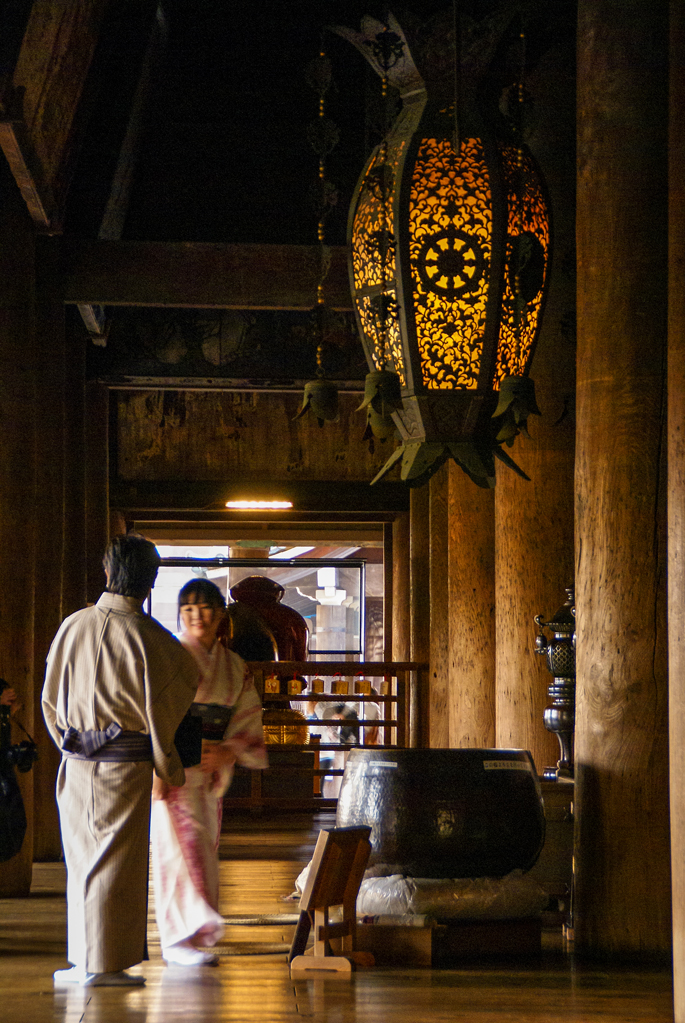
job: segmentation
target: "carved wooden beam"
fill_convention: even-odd
[[[55,215],[56,209],[55,199],[50,186],[45,183],[32,143],[27,133],[26,126],[22,120],[4,119],[0,121],[0,146],[7,160],[16,183],[25,202],[32,220],[42,229],[49,231]]]
[[[161,307],[307,310],[315,306],[321,265],[319,246],[293,245],[94,241],[64,239],[65,302],[69,304],[88,304]],[[347,248],[340,246],[331,249],[331,265],[326,281],[326,302],[337,311],[352,309],[347,264]]]
[[[59,231],[60,209],[65,194],[70,157],[74,143],[76,114],[95,49],[108,0],[76,0],[67,4],[61,0],[37,0],[33,4],[15,68],[1,98],[0,143],[33,221],[47,231]]]

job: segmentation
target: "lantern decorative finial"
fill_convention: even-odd
[[[541,176],[522,139],[520,111],[523,99],[522,72],[513,94],[517,104],[508,120],[502,117],[496,134],[476,103],[478,76],[484,74],[506,25],[463,23],[439,24],[415,63],[400,25],[390,14],[386,24],[365,17],[361,32],[335,29],[357,47],[380,75],[399,90],[403,108],[364,168],[353,199],[349,222],[352,293],[359,327],[370,370],[394,370],[401,383],[402,406],[392,413],[403,442],[373,481],[381,478],[401,459],[401,477],[411,485],[421,485],[450,457],[480,486],[494,486],[494,457],[527,478],[501,446],[525,430],[527,415],[538,412],[532,383],[527,376],[539,330],[550,265],[550,215]]]

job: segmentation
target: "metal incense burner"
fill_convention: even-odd
[[[561,756],[556,766],[544,768],[543,775],[544,780],[573,779],[574,763],[575,694],[576,678],[575,648],[576,644],[574,594],[573,588],[566,588],[567,600],[550,621],[544,622],[541,615],[535,616],[534,620],[540,631],[536,638],[536,653],[546,656],[547,666],[554,678],[547,691],[553,703],[544,710],[543,721],[547,730],[556,734],[560,745]],[[549,628],[554,635],[550,641],[543,632],[543,628]]]

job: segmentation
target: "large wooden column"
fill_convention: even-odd
[[[0,446],[0,647],[0,676],[16,689],[21,706],[18,717],[30,731],[33,727],[34,681],[33,637],[34,617],[35,438],[35,356],[34,345],[35,313],[33,228],[6,164],[0,163],[0,428],[2,435]],[[33,840],[33,773],[19,776],[29,825],[21,851],[0,868],[0,897],[27,895],[30,889]]]
[[[494,491],[478,487],[451,461],[448,478],[448,551],[449,573],[448,595],[449,613],[449,683],[448,700],[449,744],[450,748],[463,747],[487,748],[495,746],[495,598]]]
[[[559,760],[559,745],[555,736],[544,729],[543,712],[549,702],[547,691],[551,678],[543,659],[535,654],[535,614],[551,615],[565,602],[565,588],[573,584],[573,489],[575,365],[574,308],[575,223],[573,198],[575,184],[574,147],[575,95],[573,48],[563,37],[555,48],[549,49],[525,83],[535,101],[536,127],[527,139],[541,167],[551,198],[553,221],[553,248],[550,286],[539,339],[530,374],[535,383],[540,415],[528,418],[530,438],[519,436],[509,453],[531,478],[528,483],[498,462],[495,500],[497,691],[496,738],[498,747],[522,747],[531,750],[538,772]],[[574,36],[570,25],[568,41]]]
[[[429,630],[429,682],[430,720],[429,746],[439,748],[448,748],[450,744],[449,727],[449,695],[451,686],[449,656],[449,634],[452,609],[450,605],[449,565],[448,502],[449,468],[446,463],[431,479],[428,486],[429,494],[430,561],[429,566],[429,603],[430,607]]]
[[[409,513],[403,512],[398,514],[392,524],[392,549],[393,565],[392,578],[393,598],[392,607],[393,611],[392,626],[392,659],[398,661],[408,661],[410,657],[411,610],[410,605],[410,544]]]
[[[542,658],[535,653],[535,615],[551,616],[565,602],[565,588],[573,582],[573,500],[572,496],[573,444],[566,443],[572,424],[555,430],[552,421],[553,403],[545,400],[543,385],[538,399],[547,421],[531,423],[532,441],[524,441],[516,450],[515,458],[531,478],[530,484],[506,470],[498,473],[495,497],[496,663],[496,745],[501,748],[512,747],[530,749],[539,775],[548,766],[555,766],[560,756],[558,739],[544,728],[543,711],[550,701],[546,691],[552,679]],[[544,384],[545,376],[536,372],[536,384]]]
[[[671,942],[667,747],[665,374],[667,287],[667,112],[668,5],[667,0],[580,0],[578,47],[578,411],[576,481],[577,622],[576,827],[575,935],[578,951],[600,955],[667,955]]]
[[[428,486],[411,489],[409,521],[409,558],[410,656],[412,661],[427,662],[430,657],[430,491]],[[430,691],[416,691],[411,710],[410,737],[411,745],[428,746],[430,735]]]
[[[44,725],[41,708],[41,695],[46,657],[52,639],[62,620],[62,563],[66,531],[64,513],[64,483],[65,461],[64,438],[65,388],[65,317],[58,271],[59,239],[38,238],[36,268],[36,345],[37,361],[36,388],[36,470],[37,474],[36,507],[35,571],[37,602],[34,636],[35,668],[34,703],[34,737],[39,747],[39,758],[33,770],[34,786],[34,861],[58,860],[62,852],[54,783],[61,757]]]
[[[685,1023],[685,137],[682,126],[685,115],[685,9],[680,0],[671,2],[670,37],[669,214],[668,436],[668,581],[669,695],[671,850],[673,932],[674,1023]]]

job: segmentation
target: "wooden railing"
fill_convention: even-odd
[[[257,690],[268,703],[285,707],[305,702],[328,703],[375,703],[383,709],[379,719],[357,718],[362,738],[366,729],[377,728],[381,740],[369,748],[405,748],[415,744],[416,724],[414,720],[419,706],[419,693],[426,691],[428,664],[416,662],[366,662],[332,661],[281,662],[250,662]],[[348,752],[353,748],[369,746],[363,739],[355,744],[310,742],[305,743],[270,744],[268,748],[271,762],[268,770],[247,772],[237,768],[234,782],[225,799],[226,808],[239,807],[254,809],[265,807],[301,809],[328,809],[336,807],[337,799],[321,795],[321,778],[343,774],[343,768],[320,768],[319,753],[323,751]],[[264,678],[275,673],[282,679],[302,676],[309,678],[339,676],[348,681],[348,694],[305,693],[298,695],[264,694]],[[365,695],[354,692],[354,679],[360,675],[370,680],[386,680],[391,684],[389,693]],[[305,722],[311,736],[331,725],[330,721],[313,720]]]

